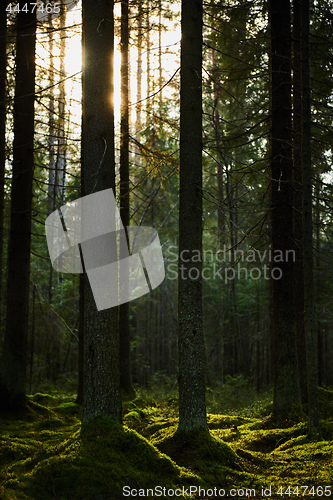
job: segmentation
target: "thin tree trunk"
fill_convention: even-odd
[[[217,72],[214,76],[214,111],[213,116],[214,128],[214,132],[217,150],[217,186],[218,208],[218,246],[219,250],[223,249],[226,242],[226,220],[223,207],[224,199],[224,179],[223,164],[224,160],[222,151],[220,131],[221,127],[220,119],[219,106],[220,95],[219,86],[219,78]],[[224,310],[222,294],[222,284],[220,279],[219,281],[219,338],[218,346],[219,346],[217,355],[218,359],[218,369],[219,379],[223,384],[224,376]],[[215,51],[213,48],[212,53],[212,64],[215,69]]]
[[[217,174],[218,206],[218,231],[219,249],[223,248],[226,243],[226,237],[225,216],[223,208],[224,194],[223,163],[226,163],[222,153],[221,136],[221,123],[219,110],[220,94],[220,89],[218,73],[217,70],[214,76],[214,110],[213,114],[214,132],[217,150]],[[215,56],[215,49],[212,52],[212,64],[214,68],[216,67]]]
[[[163,93],[162,88],[163,82],[163,78],[162,55],[162,0],[159,0],[158,5],[158,14],[159,18],[158,25],[159,47],[158,56],[159,66],[159,105],[158,103],[159,109],[159,117],[162,118],[163,112]],[[161,137],[163,126],[161,118],[159,121],[159,132]]]
[[[318,438],[320,434],[320,424],[318,394],[318,372],[317,345],[315,332],[314,313],[314,305],[313,252],[312,217],[312,176],[311,153],[311,94],[310,71],[310,0],[302,0],[302,101],[303,107],[302,154],[303,194],[303,235],[304,269],[304,312],[306,355],[306,361],[308,388],[309,416],[309,433],[311,437]]]
[[[231,159],[229,165],[226,162],[226,175],[227,179],[226,186],[226,198],[228,203],[229,215],[229,224],[231,264],[232,266],[236,266],[236,253],[235,253],[237,242],[237,231],[236,210],[235,187],[232,182],[233,168],[233,159]],[[233,361],[233,375],[237,374],[242,369],[243,363],[243,351],[241,343],[237,301],[236,278],[234,275],[228,284],[230,285],[233,317],[232,316],[232,323],[233,347],[234,352]]]
[[[48,142],[49,162],[49,173],[48,196],[48,216],[56,209],[56,179],[55,174],[56,170],[55,153],[55,118],[54,114],[55,110],[54,87],[54,65],[53,32],[52,34],[53,27],[51,14],[49,17],[48,47],[50,58],[49,83],[48,81],[50,95],[49,100],[49,124],[48,122],[49,130]],[[53,300],[53,267],[50,261],[49,282],[48,293],[49,303],[51,304]]]
[[[2,287],[3,269],[3,256],[4,234],[4,191],[5,185],[6,139],[6,71],[7,67],[6,46],[7,18],[6,8],[7,4],[6,0],[0,0],[0,316],[2,315],[3,307],[3,291]]]
[[[66,34],[65,30],[66,22],[66,10],[65,1],[63,0],[61,2],[60,27],[60,76],[59,91],[58,112],[59,118],[58,131],[58,145],[56,169],[55,183],[56,195],[56,199],[59,204],[65,204],[66,170],[66,161],[67,151],[65,128],[66,126],[65,121],[66,113],[65,109],[66,103],[66,95],[65,80],[66,76],[65,65],[66,43]]]
[[[81,404],[83,403],[83,379],[84,357],[84,310],[85,302],[84,298],[85,280],[85,275],[80,273],[79,282],[79,311],[78,334],[79,343],[78,350],[78,390],[77,394],[76,403]]]
[[[120,155],[120,217],[125,228],[129,227],[130,219],[129,164],[129,27],[128,23],[129,11],[128,0],[122,0],[121,7],[121,96]],[[134,396],[131,379],[130,335],[129,314],[129,301],[120,305],[119,310],[120,350],[120,377],[123,396],[127,398]],[[128,287],[128,283],[121,284]]]
[[[146,56],[147,58],[146,75],[147,98],[146,103],[146,127],[148,128],[151,121],[151,117],[152,103],[149,97],[151,94],[151,68],[150,45],[150,28],[151,30],[150,21],[150,16],[151,14],[150,9],[149,0],[147,0],[146,7],[146,38]]]
[[[17,17],[16,60],[14,115],[13,170],[11,196],[11,218],[8,255],[7,311],[3,355],[1,384],[0,391],[0,407],[15,410],[24,406],[26,401],[27,344],[28,336],[30,260],[32,192],[34,161],[34,110],[36,18],[35,14],[23,12],[22,5]]]
[[[137,69],[136,82],[137,86],[136,91],[136,121],[135,125],[136,131],[135,136],[137,141],[141,140],[140,139],[141,121],[141,113],[142,107],[141,103],[142,95],[142,34],[143,12],[143,8],[142,4],[143,0],[138,0],[138,15],[137,22],[138,26],[137,43],[138,56],[137,63]],[[134,154],[135,158],[134,161],[136,165],[140,165],[139,156],[139,148],[136,142],[135,145]]]
[[[179,350],[179,424],[178,431],[185,432],[207,428],[205,394],[205,353],[203,325],[201,262],[186,262],[182,260],[183,250],[188,250],[190,254],[194,251],[202,252],[202,135],[202,0],[183,0],[182,5],[181,82],[180,107],[180,197],[179,220],[179,266],[184,266],[187,274],[191,272],[192,279],[182,279],[179,271],[178,292]]]
[[[49,163],[49,174],[48,197],[49,200],[48,205],[48,215],[54,211],[56,207],[55,194],[56,196],[55,169],[55,109],[54,86],[55,81],[54,78],[54,47],[53,34],[52,32],[53,28],[51,14],[50,16],[48,30],[48,48],[50,59],[49,79],[48,83],[50,95],[49,100],[49,113],[48,120],[49,132],[48,141]]]
[[[317,173],[315,184],[315,198],[316,202],[315,209],[315,217],[316,247],[315,256],[316,282],[314,283],[315,299],[315,303],[319,303],[320,292],[322,288],[322,282],[320,269],[321,265],[321,247],[320,232],[321,228],[320,201],[321,179]],[[318,347],[318,385],[321,387],[325,387],[327,379],[324,360],[324,343],[323,332],[321,326],[321,319],[317,313],[315,320],[316,320],[316,332]]]

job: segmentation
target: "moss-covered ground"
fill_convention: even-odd
[[[234,391],[221,386],[220,397],[213,391],[208,392],[208,421],[210,432],[187,437],[176,435],[178,406],[175,392],[152,390],[138,393],[136,400],[124,403],[124,427],[107,420],[100,420],[81,431],[79,406],[74,403],[76,396],[65,394],[36,394],[30,397],[28,411],[15,420],[9,415],[0,415],[0,499],[45,500],[117,500],[123,498],[272,498],[276,499],[301,497],[314,499],[333,497],[333,468],[332,463],[333,441],[333,390],[320,389],[322,421],[322,439],[318,442],[311,442],[307,436],[306,422],[283,422],[272,428],[267,419],[270,409],[269,393],[260,398],[248,389],[235,384],[238,395],[232,401]]]

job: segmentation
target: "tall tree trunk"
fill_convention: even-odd
[[[143,6],[142,4],[143,0],[138,0],[138,16],[137,21],[138,25],[137,44],[138,55],[137,64],[137,77],[136,102],[137,100],[136,109],[136,140],[139,141],[140,139],[141,123],[141,113],[142,107],[141,103],[142,95],[142,38],[143,10]],[[135,164],[140,166],[139,156],[140,152],[137,143],[135,145]]]
[[[85,274],[80,274],[79,281],[79,309],[78,332],[79,345],[78,348],[78,388],[76,400],[76,403],[81,404],[83,403],[83,379],[84,357],[84,312],[85,302],[84,298],[85,280]]]
[[[150,21],[150,17],[151,13],[150,8],[150,4],[149,0],[147,0],[145,7],[146,9],[145,13],[146,17],[146,55],[147,59],[146,74],[147,100],[146,98],[146,127],[148,128],[152,118],[151,116],[152,106],[152,99],[148,97],[151,95],[151,77],[152,79],[151,70],[151,58],[150,49],[151,51],[150,43],[151,45],[150,32],[151,26]]]
[[[272,278],[273,308],[273,336],[275,364],[274,373],[273,415],[282,418],[299,415],[301,411],[301,401],[296,343],[294,300],[294,260],[287,256],[287,252],[293,249],[292,170],[293,166],[292,153],[291,69],[291,43],[290,0],[271,0],[270,7],[271,35],[271,141],[271,175],[272,179],[271,196],[272,245],[273,255],[281,254],[283,261],[271,263],[273,268],[280,267],[279,279]]]
[[[218,248],[223,251],[224,247],[226,244],[226,220],[223,206],[224,200],[224,177],[223,164],[226,163],[222,153],[221,136],[221,122],[219,110],[220,92],[220,85],[217,64],[215,61],[216,53],[215,48],[212,51],[212,64],[215,71],[213,75],[214,79],[214,110],[213,114],[214,132],[215,139],[217,150],[217,170],[216,174],[217,178],[218,220]],[[219,279],[219,326],[219,336],[217,358],[217,370],[219,375],[219,379],[223,384],[224,378],[224,310],[222,294],[222,283]]]
[[[6,47],[7,18],[6,11],[7,4],[6,0],[0,0],[0,316],[2,315],[3,307],[2,279],[3,277],[3,256],[4,234],[4,199],[5,177],[5,168],[6,156],[5,152],[6,144],[6,70],[7,66]]]
[[[231,160],[225,159],[226,176],[226,199],[228,204],[229,216],[230,253],[231,261],[231,266],[236,266],[237,227],[236,216],[236,203],[235,190],[236,188],[232,181],[233,177],[233,158],[229,159]],[[236,283],[236,278],[234,275],[227,285],[230,286],[230,290],[232,307],[232,327],[233,357],[232,361],[233,369],[233,375],[235,375],[241,371],[243,364],[243,358],[238,313]]]
[[[306,361],[308,388],[309,418],[309,434],[313,437],[317,438],[320,434],[320,424],[318,394],[318,374],[317,345],[315,332],[314,311],[314,290],[313,267],[313,245],[312,222],[312,176],[311,153],[311,94],[310,71],[310,0],[302,0],[302,104],[303,108],[302,153],[303,199],[303,233],[304,287],[304,312],[306,355]]]
[[[214,69],[213,77],[214,79],[214,110],[213,115],[214,133],[217,150],[217,186],[218,208],[218,239],[219,249],[222,249],[226,243],[226,224],[223,206],[224,198],[224,179],[223,164],[225,164],[226,160],[223,155],[221,141],[221,120],[219,111],[220,97],[221,92],[219,74],[217,62],[215,61],[216,57],[216,52],[214,48],[212,51],[212,65]]]
[[[318,303],[320,296],[320,292],[322,288],[322,275],[320,271],[321,265],[321,213],[320,200],[321,182],[320,175],[317,173],[315,181],[315,198],[316,202],[315,207],[315,231],[316,235],[315,242],[315,267],[316,271],[315,294],[315,303]],[[327,376],[325,368],[324,340],[323,335],[324,333],[321,326],[321,317],[317,314],[315,319],[316,323],[315,327],[318,347],[318,385],[323,388],[326,384]]]
[[[66,105],[66,93],[65,82],[66,74],[65,65],[66,43],[65,27],[66,25],[66,8],[65,1],[61,0],[61,11],[59,20],[60,20],[59,27],[61,31],[60,44],[60,77],[59,90],[58,113],[59,117],[58,126],[58,144],[55,181],[55,198],[60,205],[65,203],[66,168],[66,161],[67,151],[65,127],[66,127],[65,119],[66,113],[65,109]]]
[[[55,153],[55,121],[54,76],[54,58],[53,27],[51,14],[49,15],[48,48],[50,59],[49,82],[48,82],[50,94],[49,101],[49,113],[48,120],[49,132],[48,141],[49,163],[49,173],[48,196],[48,216],[56,209],[56,185],[55,174],[56,170]],[[51,304],[53,300],[53,267],[50,261],[49,282],[48,293],[49,303]]]
[[[129,12],[128,0],[122,0],[121,7],[121,119],[120,132],[121,136],[120,141],[120,217],[125,228],[129,227],[130,219],[129,164],[129,26],[128,22]],[[134,396],[131,379],[130,337],[129,310],[129,301],[120,305],[119,310],[120,352],[120,376],[122,393],[124,397],[129,398]],[[129,286],[123,282],[123,286]]]
[[[48,141],[49,163],[49,173],[48,196],[48,216],[56,209],[56,194],[55,171],[55,108],[54,85],[55,82],[54,77],[54,51],[53,28],[51,15],[49,15],[48,38],[48,48],[50,60],[50,68],[48,76],[49,79],[48,83],[50,95],[49,100],[48,124],[49,130]]]
[[[294,282],[297,346],[300,377],[301,397],[303,406],[307,406],[308,402],[307,381],[306,359],[305,338],[304,313],[304,278],[303,255],[303,229],[302,214],[303,210],[302,181],[302,89],[301,84],[302,80],[301,75],[301,0],[294,0],[293,5],[293,110],[293,159],[294,165],[293,176],[294,184],[293,207],[294,234],[295,244],[295,278]]]
[[[113,88],[114,21],[113,2],[83,0],[83,39],[84,61],[83,86],[82,145],[83,195],[87,195],[109,188],[115,189],[114,131]],[[84,319],[83,425],[98,416],[104,416],[121,421],[121,402],[120,389],[118,307],[97,312],[95,301],[86,275],[84,294],[85,306]]]
[[[1,407],[15,410],[24,406],[26,399],[27,343],[28,335],[30,260],[31,228],[32,189],[34,163],[34,112],[36,15],[22,11],[23,3],[17,16],[16,63],[14,114],[13,170],[11,196],[11,218],[8,253],[7,311],[0,390],[0,401]]]
[[[181,82],[180,107],[180,197],[179,220],[179,266],[184,266],[186,275],[190,272],[193,279],[182,279],[179,271],[178,290],[179,352],[179,432],[185,432],[202,429],[207,429],[205,393],[205,353],[203,325],[201,262],[186,262],[182,260],[183,250],[188,250],[190,255],[195,251],[202,252],[202,125],[202,0],[182,0]]]
[[[163,81],[163,77],[162,54],[162,0],[158,0],[158,15],[159,19],[158,24],[158,35],[159,39],[158,43],[159,47],[158,56],[159,66],[159,101],[158,105],[159,109],[159,135],[161,139],[163,128],[162,118],[163,110],[163,93],[162,89]]]

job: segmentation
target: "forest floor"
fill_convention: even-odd
[[[306,422],[283,422],[277,427],[269,428],[270,393],[257,395],[245,380],[231,378],[227,383],[208,392],[208,420],[210,435],[195,436],[188,442],[176,440],[178,405],[176,391],[166,378],[145,391],[138,391],[134,401],[124,403],[124,427],[101,420],[96,427],[80,432],[80,408],[75,402],[75,396],[53,389],[29,397],[29,411],[18,420],[2,415],[0,419],[0,499],[45,500],[115,500],[129,498],[155,498],[218,499],[227,498],[278,499],[304,497],[313,499],[333,497],[333,469],[332,464],[333,442],[333,389],[320,389],[322,436],[320,442],[311,442],[307,436]]]

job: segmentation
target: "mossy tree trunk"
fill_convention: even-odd
[[[16,410],[25,406],[26,400],[27,343],[28,333],[29,299],[31,225],[32,190],[34,163],[34,114],[35,68],[36,15],[22,11],[23,4],[20,3],[20,11],[17,15],[15,94],[14,105],[14,130],[12,184],[11,193],[11,216],[8,255],[7,309],[0,389],[0,403],[2,409]]]
[[[273,307],[272,319],[273,323],[274,378],[273,415],[279,418],[287,418],[301,413],[301,400],[296,342],[294,299],[294,259],[287,257],[287,252],[294,249],[293,232],[293,201],[292,178],[293,165],[292,152],[292,118],[291,95],[291,33],[290,0],[270,0],[271,46],[270,50],[271,88],[271,211],[272,233],[272,243],[273,255],[279,253],[282,257],[283,262],[272,262],[272,268],[281,268],[275,277],[280,279],[272,279]]]
[[[83,0],[83,106],[82,129],[82,174],[83,178],[82,195],[88,195],[109,188],[115,189],[114,129],[113,92],[113,67],[114,33],[113,2],[101,0]],[[121,407],[119,361],[119,342],[118,311],[117,307],[101,311],[97,310],[88,280],[86,275],[84,293],[84,343],[83,366],[83,425],[100,415],[121,421]]]
[[[188,251],[190,256],[195,251],[202,252],[202,226],[203,222],[202,203],[202,0],[182,0],[181,81],[180,108],[180,197],[179,220],[179,266],[184,266],[184,275],[188,279],[181,279],[181,272],[178,279],[179,363],[179,432],[187,432],[207,428],[205,394],[205,354],[203,324],[201,262],[193,262],[189,259],[182,259],[183,251]]]

